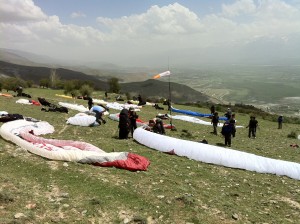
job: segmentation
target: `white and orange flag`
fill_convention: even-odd
[[[162,77],[171,75],[171,72],[170,71],[166,71],[161,73],[160,73],[154,76],[153,79],[157,79]]]

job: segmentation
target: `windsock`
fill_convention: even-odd
[[[167,76],[171,75],[171,72],[170,71],[166,71],[161,73],[160,73],[154,76],[153,79],[157,79],[163,77],[163,76]]]

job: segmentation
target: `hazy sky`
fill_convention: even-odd
[[[176,1],[162,0],[32,0],[0,0],[0,47],[20,50],[66,60],[77,61],[112,62],[112,63],[143,66],[160,66],[169,62],[185,64],[202,63],[242,63],[253,60],[271,61],[286,60],[296,60],[300,58],[300,0],[206,0],[180,0]]]

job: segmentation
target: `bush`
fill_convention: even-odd
[[[80,89],[79,91],[82,96],[87,96],[85,95],[89,96],[92,95],[93,91],[93,88],[88,85],[83,85]]]

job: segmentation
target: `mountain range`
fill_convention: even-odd
[[[73,66],[68,64],[64,66],[63,63],[44,56],[40,56],[28,53],[6,49],[0,49],[0,75],[5,77],[19,77],[25,80],[32,80],[38,85],[41,79],[49,78],[51,73],[52,69],[56,68],[56,74],[63,80],[74,80],[72,79],[91,81],[97,89],[105,90],[109,89],[107,81],[112,77],[115,77],[119,79],[122,93],[129,93],[133,96],[140,94],[145,98],[171,98],[173,102],[180,103],[186,103],[204,101],[209,101],[209,97],[187,86],[182,84],[151,79],[149,75],[150,71],[145,72],[142,68],[126,69],[113,65],[103,64],[103,69],[91,68],[87,66]],[[100,66],[101,62],[97,65]]]

